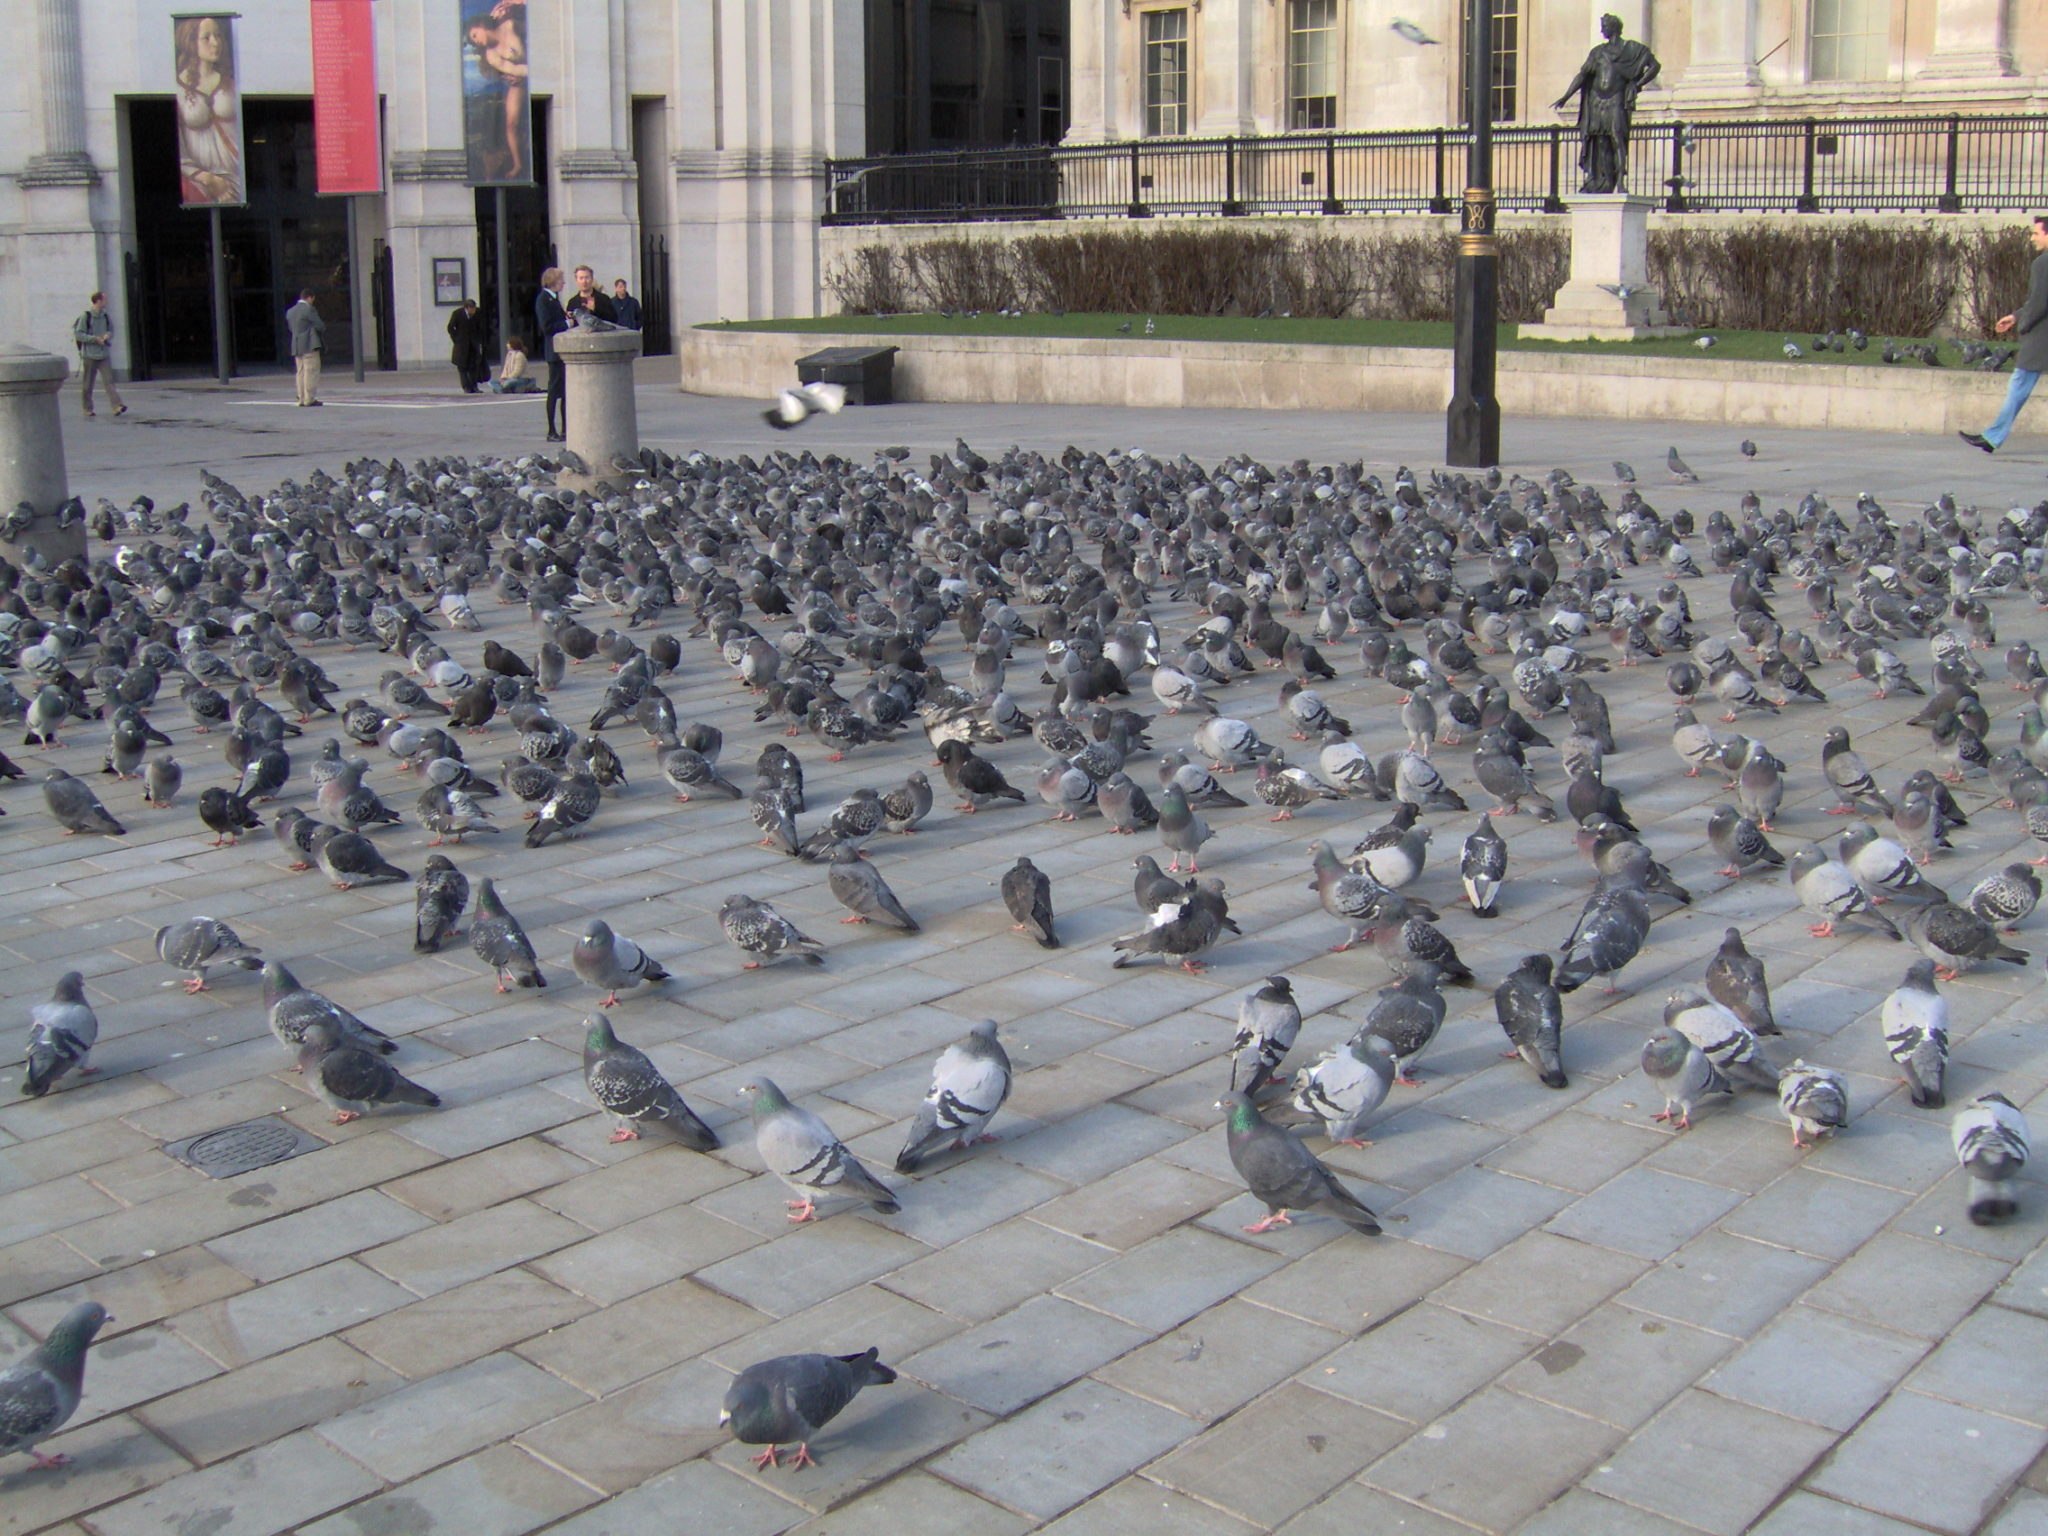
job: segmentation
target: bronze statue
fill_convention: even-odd
[[[1612,193],[1620,190],[1626,174],[1629,131],[1638,95],[1661,71],[1660,63],[1644,43],[1622,40],[1622,21],[1610,13],[1601,18],[1602,43],[1595,46],[1563,95],[1552,106],[1561,110],[1576,93],[1580,98],[1578,125],[1581,138],[1580,166],[1584,174],[1581,193]]]

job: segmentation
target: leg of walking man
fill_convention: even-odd
[[[565,396],[566,374],[565,364],[558,358],[549,358],[548,363],[549,372],[545,406],[549,441],[561,440],[566,437],[566,407]]]
[[[1996,420],[1981,434],[1963,434],[1964,440],[1990,453],[2006,441],[2021,410],[2032,393],[2040,373],[2014,366],[2006,400]]]
[[[125,415],[128,409],[121,397],[116,384],[111,357],[101,361],[99,366],[103,373],[105,388],[109,402],[114,408],[115,416]]]
[[[95,380],[101,364],[99,360],[84,357],[81,361],[81,370],[83,413],[87,418],[95,417],[94,394]]]

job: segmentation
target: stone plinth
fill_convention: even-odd
[[[1647,220],[1655,199],[1619,194],[1583,194],[1567,200],[1572,220],[1571,274],[1540,324],[1519,327],[1521,337],[1551,340],[1631,340],[1679,333],[1679,328],[1668,326],[1660,292],[1649,284],[1647,254]]]
[[[555,351],[565,365],[566,432],[568,447],[585,461],[592,473],[583,476],[563,470],[557,483],[569,490],[623,489],[631,480],[611,468],[615,456],[635,457],[639,451],[633,364],[641,352],[641,334],[630,330],[594,330],[574,327],[554,338]]]
[[[65,358],[16,344],[0,345],[0,518],[8,518],[19,503],[28,502],[36,513],[26,533],[17,540],[0,539],[0,553],[17,562],[32,548],[53,564],[85,556],[86,534],[81,521],[59,529],[55,513],[69,495],[58,395],[71,370]]]

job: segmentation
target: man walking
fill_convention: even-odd
[[[464,392],[477,394],[487,371],[482,319],[476,300],[466,297],[450,316],[447,331],[451,344],[451,359]]]
[[[2007,440],[2018,414],[2029,397],[2042,371],[2048,369],[2048,215],[2035,215],[2030,224],[2030,236],[2035,255],[2032,262],[2026,296],[2017,310],[1998,319],[1994,328],[1998,335],[2018,334],[2019,344],[2006,400],[1998,418],[1980,434],[1966,431],[1959,434],[1965,442],[1990,454]]]
[[[106,313],[106,294],[96,291],[90,297],[89,306],[73,324],[74,342],[81,360],[81,370],[84,414],[88,418],[95,417],[94,392],[96,380],[104,374],[107,394],[117,417],[126,414],[128,408],[122,401],[116,386],[111,361],[111,317]]]
[[[557,353],[555,338],[569,328],[569,323],[559,295],[565,284],[565,275],[560,267],[549,267],[542,274],[535,304],[536,327],[548,366],[548,381],[545,402],[547,425],[546,441],[565,441],[565,366]]]
[[[296,404],[301,407],[317,407],[323,404],[318,395],[321,372],[321,354],[325,323],[316,309],[312,289],[302,289],[296,303],[287,311],[286,318],[289,330],[291,351],[294,360],[297,398]]]
[[[617,324],[623,328],[638,331],[642,329],[642,311],[639,301],[629,293],[627,281],[623,278],[615,280],[612,302]]]

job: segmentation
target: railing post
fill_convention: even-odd
[[[1325,193],[1321,211],[1327,215],[1342,215],[1346,210],[1337,193],[1336,182],[1336,136],[1334,132],[1326,136],[1324,179]]]
[[[1150,217],[1150,211],[1143,203],[1141,183],[1140,141],[1134,140],[1130,143],[1129,156],[1130,203],[1127,214],[1133,218]]]
[[[1671,140],[1670,176],[1667,185],[1666,212],[1676,213],[1686,211],[1687,202],[1684,193],[1684,173],[1685,167],[1683,146],[1686,132],[1684,123],[1670,124]]]
[[[1241,216],[1245,211],[1244,204],[1239,198],[1237,186],[1237,141],[1235,137],[1226,137],[1223,145],[1226,175],[1225,197],[1220,212],[1225,217]]]
[[[1960,116],[1952,113],[1948,120],[1944,190],[1938,201],[1937,210],[1944,213],[1958,213],[1963,210],[1957,188],[1959,161]]]
[[[1549,187],[1543,206],[1544,211],[1550,213],[1560,213],[1567,210],[1561,194],[1563,132],[1561,126],[1553,125],[1549,129]]]
[[[1817,120],[1810,117],[1803,122],[1803,150],[1802,191],[1795,205],[1796,211],[1804,213],[1818,212],[1819,207],[1815,192],[1815,173]]]
[[[1451,204],[1446,192],[1446,162],[1447,140],[1445,130],[1437,128],[1432,133],[1434,160],[1434,191],[1430,205],[1431,213],[1444,214],[1451,212]]]

